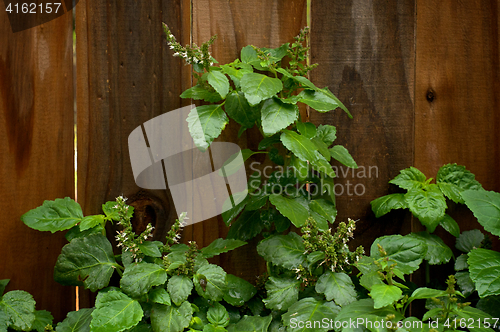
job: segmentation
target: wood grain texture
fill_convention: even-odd
[[[498,1],[417,1],[416,75],[415,102],[415,166],[421,170],[429,177],[435,177],[439,168],[444,164],[453,163],[466,166],[483,185],[485,189],[500,191],[500,175],[496,170],[500,162],[500,97],[499,10]],[[463,206],[451,206],[451,214],[458,222],[462,231],[480,227],[471,213]],[[454,247],[454,239],[448,236],[448,244]],[[438,235],[447,236],[442,230],[438,229]],[[495,246],[500,248],[496,241]]]
[[[130,162],[127,139],[132,130],[158,115],[180,106],[181,78],[180,62],[166,55],[164,39],[161,22],[172,20],[173,29],[180,29],[179,16],[180,7],[177,2],[161,2],[149,1],[119,3],[112,1],[95,3],[87,1],[80,4],[79,19],[80,24],[77,28],[78,43],[82,43],[77,49],[79,74],[78,103],[78,199],[84,208],[85,213],[99,213],[101,204],[122,194],[129,198],[128,203],[136,207],[139,217],[132,221],[139,229],[151,221],[156,226],[155,239],[163,238],[168,222],[174,215],[165,190],[141,190],[135,183]]]
[[[54,20],[28,30],[12,33],[3,3],[0,6],[0,142],[0,191],[2,195],[0,202],[0,251],[2,255],[0,266],[0,279],[11,279],[7,290],[21,289],[32,293],[37,303],[37,309],[50,310],[57,321],[62,320],[66,313],[74,308],[73,293],[67,294],[68,289],[57,284],[53,279],[53,268],[62,247],[66,242],[63,235],[31,230],[20,221],[21,215],[42,204],[45,200],[74,195],[73,128],[73,82],[72,17],[70,12]]]
[[[78,200],[86,214],[100,213],[102,204],[122,194],[130,199],[126,202],[134,206],[136,212],[132,222],[137,232],[141,232],[150,221],[155,228],[153,240],[162,240],[176,216],[169,194],[166,190],[145,190],[137,187],[132,173],[128,145],[128,137],[131,132],[146,121],[181,106],[179,95],[186,84],[182,77],[184,69],[180,61],[167,54],[165,39],[161,23],[165,22],[185,39],[182,19],[186,17],[185,10],[189,11],[189,1],[159,1],[130,1],[126,2],[106,1],[101,2],[81,1],[77,7],[77,105],[78,109],[77,124],[78,146]],[[108,232],[109,238],[113,240],[115,230],[110,228]],[[82,302],[82,306],[94,305],[91,299]]]
[[[500,91],[498,5],[498,1],[418,1],[417,40],[416,92],[415,109],[415,165],[430,176],[435,176],[440,166],[454,162],[464,165],[476,175],[476,179],[482,183],[486,189],[499,191],[500,187],[500,174],[491,169],[500,163]]]
[[[319,87],[328,86],[350,110],[355,119],[350,120],[341,110],[322,114],[312,111],[310,117],[312,123],[319,124],[329,124],[337,126],[337,139],[335,143],[345,145],[361,168],[351,171],[337,163],[337,203],[339,211],[337,220],[346,221],[348,217],[359,220],[354,242],[369,248],[374,238],[386,234],[400,233],[404,214],[376,220],[370,208],[370,201],[393,191],[386,182],[397,175],[400,170],[413,164],[413,108],[414,72],[414,35],[415,0],[395,1],[346,1],[336,2],[321,0],[312,2],[311,50],[312,62],[321,64],[311,74],[311,80]]]
[[[199,45],[217,33],[218,38],[212,47],[212,54],[220,64],[231,62],[239,57],[241,48],[247,45],[252,44],[258,47],[277,47],[286,42],[293,42],[293,39],[306,24],[306,0],[287,1],[283,0],[265,1],[225,1],[193,0],[193,41]],[[262,272],[264,266],[255,249],[257,238],[245,246],[232,252],[215,258],[211,262],[221,264],[228,272],[255,282],[255,276]],[[186,228],[186,239],[191,233],[191,238],[196,241],[200,247],[205,246],[217,238],[226,236],[228,229],[220,217],[211,219]],[[239,139],[237,138],[238,126],[231,122],[217,141],[233,142],[238,144],[241,148],[250,148],[256,150],[261,137],[258,131],[249,130]],[[263,163],[263,158],[253,159],[249,161],[257,160]]]

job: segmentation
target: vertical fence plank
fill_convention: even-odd
[[[180,71],[170,70],[178,60],[163,56],[165,44],[161,24],[166,16],[178,16],[179,7],[176,1],[160,3],[152,1],[117,3],[112,1],[96,3],[85,1],[80,4],[79,21],[77,28],[77,37],[82,46],[77,48],[79,88],[77,94],[78,106],[78,199],[84,207],[85,213],[98,213],[102,203],[122,194],[130,198],[128,202],[135,206],[138,214],[148,215],[145,207],[150,206],[155,212],[145,221],[158,222],[158,227],[163,227],[172,210],[165,191],[154,191],[142,190],[136,186],[132,173],[129,156],[127,139],[132,130],[146,121],[169,110],[179,107],[180,79]],[[155,232],[155,238],[159,238],[161,234]]]
[[[430,177],[434,177],[441,166],[448,163],[457,163],[465,166],[476,175],[476,179],[488,190],[500,191],[500,175],[496,169],[500,163],[500,91],[499,14],[498,1],[477,0],[473,1],[417,1],[417,8],[416,74],[415,105],[415,165]],[[478,227],[471,213],[462,206],[452,206],[451,213],[458,221],[462,231]]]
[[[187,1],[140,1],[124,2],[108,1],[98,2],[81,0],[77,9],[77,64],[78,86],[77,92],[78,178],[78,199],[86,214],[99,213],[103,203],[123,194],[135,209],[135,216],[132,222],[139,233],[150,221],[155,227],[154,240],[162,240],[175,216],[175,211],[166,190],[143,190],[136,185],[133,177],[128,148],[128,135],[137,127],[156,116],[179,107],[182,76],[180,61],[167,55],[161,22],[168,21],[174,31],[187,31],[182,20]],[[113,238],[113,230],[109,230],[109,239]]]
[[[21,222],[20,216],[29,210],[41,205],[44,200],[52,200],[59,197],[74,197],[73,134],[73,87],[72,16],[69,12],[51,22],[13,34],[3,3],[0,7],[0,142],[0,191],[2,195],[0,202],[0,251],[2,255],[0,266],[0,279],[12,279],[7,290],[21,289],[32,293],[37,303],[37,309],[51,311],[57,321],[61,320],[67,311],[75,307],[73,295],[53,280],[53,267],[62,247],[66,242],[63,235],[38,232],[30,229]]]
[[[217,33],[218,38],[212,47],[212,54],[220,64],[231,62],[239,57],[241,48],[247,45],[252,44],[258,47],[277,47],[286,42],[293,42],[293,38],[306,24],[306,0],[285,1],[281,0],[252,2],[240,0],[236,1],[223,1],[193,0],[193,41],[199,45]],[[259,265],[258,255],[255,249],[256,239],[248,245],[213,259],[213,262],[222,264],[227,271],[252,281],[262,269]],[[196,240],[199,246],[205,246],[218,237],[225,237],[227,233],[227,228],[219,216],[194,225],[186,229],[186,235],[190,234],[192,239]],[[260,133],[250,130],[239,139],[237,137],[238,128],[231,122],[217,141],[235,142],[242,148],[251,148],[255,150],[260,139]],[[262,162],[264,158],[257,158]]]
[[[414,34],[415,4],[414,0],[382,2],[376,1],[350,1],[334,2],[322,0],[312,2],[311,52],[313,62],[321,65],[311,73],[311,80],[320,87],[328,86],[350,110],[354,118],[350,120],[341,110],[321,114],[311,111],[311,121],[316,124],[329,124],[337,126],[337,144],[342,144],[349,150],[360,168],[353,171],[338,163],[333,164],[338,167],[336,183],[337,201],[339,212],[337,220],[346,221],[348,217],[359,220],[355,242],[369,246],[377,236],[401,232],[402,222],[384,218],[376,220],[370,208],[370,201],[391,191],[387,181],[397,175],[400,170],[413,164],[413,100],[414,78]]]

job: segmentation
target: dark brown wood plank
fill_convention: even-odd
[[[306,24],[306,0],[287,1],[282,0],[266,1],[245,1],[241,0],[225,2],[204,0],[194,0],[193,5],[193,41],[198,45],[207,40],[213,35],[217,34],[218,38],[212,47],[212,55],[222,64],[230,62],[239,57],[241,48],[250,44],[260,47],[277,47],[286,42],[293,42],[293,39]],[[263,269],[263,265],[255,249],[258,240],[253,240],[249,245],[213,259],[213,263],[219,263],[229,272],[252,281]],[[219,216],[194,225],[186,229],[186,233],[190,231],[192,240],[196,240],[200,247],[208,244],[219,237],[225,237],[228,229]],[[251,130],[238,139],[237,134],[239,128],[231,122],[217,141],[233,142],[238,144],[241,148],[251,148],[256,149],[261,138],[260,133]]]
[[[345,1],[337,2],[321,0],[312,2],[311,32],[312,62],[321,64],[311,74],[311,80],[319,87],[328,86],[350,110],[355,119],[350,120],[341,110],[322,114],[311,111],[310,120],[316,124],[329,124],[337,127],[337,139],[335,143],[343,145],[349,150],[360,168],[353,173],[339,163],[333,163],[338,169],[336,182],[337,186],[338,221],[345,221],[350,218],[359,220],[354,242],[363,244],[368,250],[374,238],[386,234],[400,233],[404,215],[376,220],[370,208],[370,201],[394,191],[386,182],[398,174],[399,170],[412,165],[414,148],[413,117],[414,65],[414,40],[415,0],[395,1]]]
[[[186,18],[184,11],[190,9],[187,1],[154,1],[124,2],[108,1],[98,2],[80,1],[77,15],[78,131],[78,199],[86,214],[99,213],[103,203],[123,194],[129,198],[128,203],[135,207],[135,216],[132,222],[139,233],[150,221],[155,227],[154,240],[163,240],[170,225],[177,216],[167,190],[148,190],[137,187],[133,176],[128,147],[128,137],[131,132],[146,121],[166,112],[180,107],[181,103],[179,96],[185,84],[182,80],[183,68],[179,60],[168,55],[161,23],[166,21],[175,32],[183,32],[190,29],[183,26],[182,18]],[[110,239],[115,238],[111,228],[108,235]],[[92,301],[86,301],[83,306],[92,305]]]
[[[128,203],[134,204],[147,220],[135,220],[138,226],[149,222],[156,223],[155,238],[160,238],[173,210],[170,204],[165,190],[142,190],[135,183],[132,173],[127,139],[132,130],[156,116],[180,106],[179,95],[181,91],[179,61],[166,55],[164,38],[161,26],[162,21],[174,18],[175,28],[179,29],[178,19],[180,7],[175,1],[160,3],[154,1],[118,3],[110,1],[97,3],[83,2],[85,12],[80,29],[86,46],[78,60],[78,68],[82,68],[79,82],[82,88],[77,96],[80,107],[78,114],[78,151],[79,155],[78,180],[78,198],[87,213],[99,213],[101,204],[121,194],[129,197]],[[154,210],[156,218],[145,212],[148,206]]]
[[[32,293],[37,303],[37,309],[51,311],[57,322],[62,320],[67,312],[74,309],[74,292],[70,288],[61,286],[53,280],[53,268],[62,247],[66,242],[63,235],[31,230],[21,222],[20,216],[29,210],[41,205],[44,201],[67,196],[74,197],[73,114],[73,61],[72,38],[72,16],[69,12],[54,20],[31,29],[12,33],[3,2],[0,6],[0,142],[0,190],[2,197],[0,204],[0,250],[2,257],[0,268],[0,279],[12,279],[7,290],[21,289]]]
[[[415,102],[415,166],[424,172],[428,177],[435,177],[439,168],[446,163],[457,163],[465,166],[476,175],[476,179],[488,190],[500,191],[500,174],[495,170],[500,162],[500,101],[499,12],[498,1],[417,1],[416,73]],[[462,231],[478,227],[472,214],[462,206],[452,207],[452,214],[458,221]],[[450,246],[455,245],[450,238]]]

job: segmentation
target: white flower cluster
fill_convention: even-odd
[[[145,231],[141,234],[144,240],[146,240],[150,237],[153,237],[153,235],[152,233],[154,229],[154,225],[153,227],[149,222],[148,224]]]
[[[215,63],[212,60],[212,56],[208,50],[208,46],[213,42],[213,38],[209,42],[204,44],[201,48],[195,44],[188,46],[184,47],[179,43],[177,42],[175,37],[164,23],[164,28],[166,35],[167,42],[170,49],[174,51],[173,57],[180,57],[184,59],[187,64],[198,64],[204,66],[211,66]]]
[[[178,230],[177,230],[175,235],[173,238],[174,243],[178,243],[181,237],[181,232],[182,230],[187,224],[186,220],[189,219],[186,212],[182,212],[179,216],[177,223],[178,225]]]

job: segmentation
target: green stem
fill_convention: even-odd
[[[118,273],[120,276],[121,278],[123,275],[124,267],[123,267],[117,263],[112,265]]]

